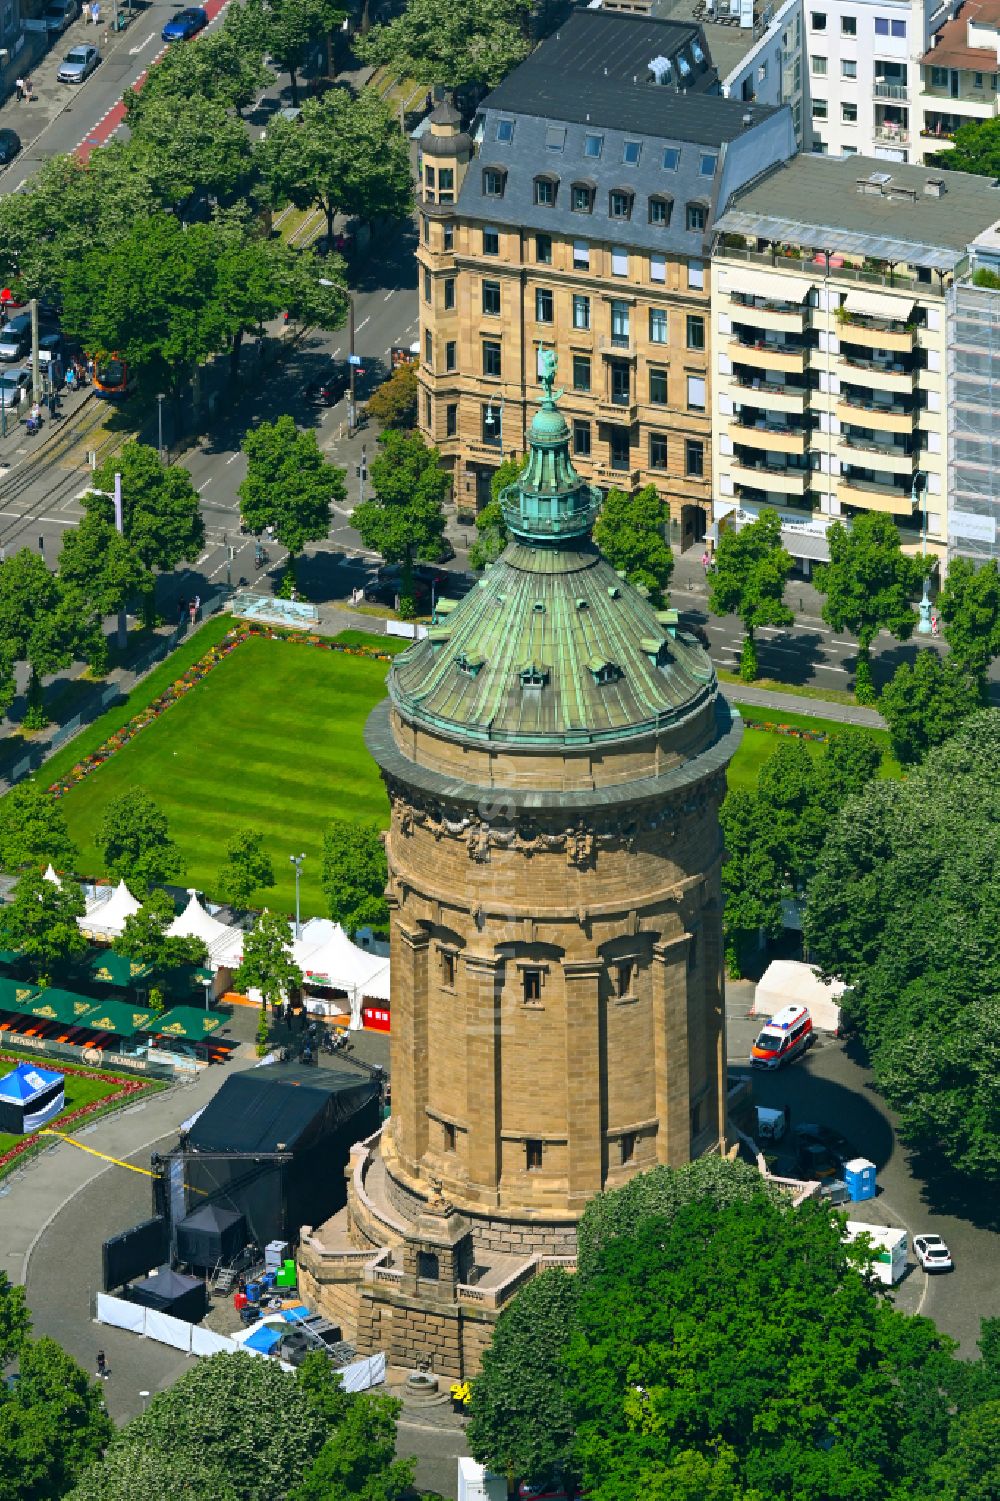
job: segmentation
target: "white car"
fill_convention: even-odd
[[[949,1271],[954,1268],[951,1254],[944,1240],[935,1234],[914,1235],[913,1244],[918,1263],[926,1271]]]
[[[32,372],[29,368],[3,371],[0,375],[0,403],[7,409],[15,408],[25,401],[29,401],[33,382]]]
[[[58,69],[56,77],[59,82],[74,84],[83,83],[95,69],[101,60],[99,50],[94,45],[80,45],[71,49]]]

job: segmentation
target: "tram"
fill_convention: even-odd
[[[113,400],[122,400],[134,390],[135,378],[130,373],[127,363],[115,353],[95,360],[93,383],[95,392],[104,399]]]

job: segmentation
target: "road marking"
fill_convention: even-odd
[[[208,558],[210,555],[210,550],[204,553],[198,560],[197,566],[201,566]]]
[[[143,41],[129,49],[129,56],[137,56],[142,50],[155,40],[155,33],[150,33]]]
[[[198,489],[198,493],[201,494],[212,482],[213,477],[210,476]]]
[[[226,464],[229,465],[236,461],[240,456],[240,452],[241,451],[237,450],[226,460]]]
[[[390,289],[385,295],[383,301],[387,303],[395,294],[396,289]]]
[[[357,326],[357,332],[360,332],[370,321],[370,314]]]

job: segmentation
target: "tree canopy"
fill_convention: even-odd
[[[175,917],[174,905],[167,893],[161,890],[152,890],[138,911],[126,918],[122,934],[115,944],[116,950],[124,956],[150,965],[158,974],[187,965],[202,965],[207,957],[206,946],[202,940],[190,937],[170,936],[167,931]]]
[[[175,879],[180,873],[180,855],[169,835],[166,817],[144,788],[135,787],[110,801],[106,806],[94,841],[103,858],[108,873],[116,880],[124,880],[135,896],[144,896],[153,885]]]
[[[987,118],[980,120],[970,120],[955,131],[950,149],[935,154],[932,159],[936,167],[946,167],[950,170],[970,173],[995,179],[1000,173],[1000,121],[994,118]]]
[[[902,554],[899,534],[891,516],[877,510],[856,515],[849,529],[835,521],[827,530],[831,561],[815,568],[815,586],[825,597],[822,612],[823,620],[836,631],[849,630],[859,640],[854,692],[860,703],[874,702],[869,648],[883,628],[900,640],[908,640],[918,620],[910,600],[924,577],[924,561]]]
[[[782,545],[780,520],[776,511],[765,507],[756,520],[737,530],[724,530],[715,553],[715,563],[709,578],[708,608],[714,615],[736,614],[745,628],[739,675],[747,682],[757,676],[757,660],[754,633],[756,627],[790,625],[795,618],[783,599],[786,582],[793,565],[791,557]]]
[[[0,1495],[15,1501],[56,1501],[66,1495],[82,1472],[99,1457],[115,1431],[105,1409],[102,1389],[52,1338],[44,1337],[24,1344],[18,1361],[18,1379],[11,1389],[0,1390]]]
[[[469,551],[469,562],[472,569],[480,570],[497,559],[509,542],[509,533],[500,502],[500,496],[504,489],[516,482],[524,468],[525,462],[523,455],[504,459],[491,475],[491,500],[476,514],[475,521],[478,536]]]
[[[946,580],[936,602],[944,624],[944,634],[954,660],[975,676],[985,676],[991,662],[1000,652],[1000,570],[995,559],[976,567],[968,558],[957,556],[950,561]]]
[[[876,1083],[900,1115],[903,1138],[962,1172],[992,1179],[1000,1169],[1000,1131],[995,1108],[1000,957],[996,942],[1000,912],[1000,845],[995,837],[1000,812],[1000,711],[986,710],[967,718],[953,737],[937,747],[902,782],[876,781],[847,803],[829,833],[808,888],[804,930],[811,957],[827,976],[842,978],[850,987],[841,1001],[845,1020],[858,1032],[871,1053]]]
[[[170,572],[183,561],[195,562],[204,544],[205,531],[199,498],[188,471],[180,465],[164,465],[155,448],[136,442],[128,442],[93,473],[92,488],[84,498],[86,527],[94,517],[108,528],[114,528],[113,493],[116,473],[121,475],[123,536],[145,573],[142,584],[151,609],[154,572]],[[124,576],[129,566],[123,555],[119,563]]]
[[[293,557],[301,552],[307,542],[323,539],[329,534],[332,504],[346,499],[344,471],[328,461],[319,446],[315,432],[301,432],[290,415],[284,414],[271,423],[266,421],[248,430],[241,445],[248,461],[247,475],[238,488],[245,525],[257,533],[271,525],[279,541]]]
[[[53,967],[83,953],[88,945],[75,919],[84,915],[85,905],[81,889],[75,881],[55,882],[47,879],[36,868],[22,871],[15,887],[12,900],[0,909],[0,947],[20,952],[43,978],[48,978]]]
[[[441,465],[438,449],[428,447],[419,434],[389,430],[378,436],[379,452],[369,466],[374,497],[356,506],[351,516],[365,546],[380,553],[387,562],[401,562],[403,575],[401,594],[404,602],[413,600],[412,568],[415,559],[434,560],[440,555],[445,527],[443,504],[451,479]]]
[[[273,865],[270,855],[265,847],[263,834],[249,827],[236,832],[229,840],[226,852],[226,861],[219,873],[219,887],[226,900],[235,907],[247,907],[254,895],[275,884]]]
[[[388,378],[370,396],[367,403],[369,415],[385,427],[411,430],[416,426],[418,393],[419,389],[415,364],[408,359],[396,367]]]
[[[265,909],[254,927],[245,937],[242,962],[233,975],[233,985],[242,991],[253,987],[260,992],[263,1008],[269,1005],[275,1007],[282,1003],[291,990],[301,987],[303,980],[302,971],[293,959],[290,928],[287,920]]]
[[[340,923],[351,936],[363,925],[382,929],[388,925],[388,907],[384,893],[388,876],[386,855],[381,832],[377,826],[348,819],[336,819],[329,824],[323,838],[321,881],[332,919]]]
[[[40,728],[46,721],[42,707],[41,678],[71,664],[80,635],[80,622],[73,608],[73,601],[40,555],[24,547],[0,564],[0,707],[7,709],[14,698],[13,664],[20,661],[27,664],[30,670],[28,697],[29,712],[25,717],[26,728]]]
[[[415,1459],[396,1460],[396,1421],[402,1409],[402,1402],[384,1393],[369,1393],[352,1401],[299,1484],[291,1494],[290,1501],[396,1501],[412,1486],[416,1465]]]
[[[41,865],[51,862],[56,868],[73,869],[79,853],[70,837],[64,811],[60,803],[36,781],[28,779],[17,784],[0,799],[0,867],[11,873],[28,864]]]
[[[411,78],[428,87],[439,86],[454,90],[468,85],[495,86],[527,55],[530,47],[527,28],[529,6],[526,0],[470,0],[458,9],[444,0],[410,0],[402,14],[388,24],[374,27],[355,48],[363,60],[375,66],[389,65],[403,77]]]
[[[594,540],[614,568],[624,573],[629,583],[645,589],[655,605],[661,605],[674,567],[672,551],[663,531],[669,520],[669,505],[660,496],[655,485],[650,484],[633,493],[613,488],[608,491],[594,529]]]
[[[901,663],[879,697],[879,708],[889,728],[893,752],[904,766],[922,759],[928,748],[947,740],[965,719],[984,704],[984,678],[973,674],[952,655],[942,660],[931,648],[919,652],[912,664]]]

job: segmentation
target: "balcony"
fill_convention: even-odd
[[[869,480],[841,477],[837,486],[837,497],[841,504],[863,509],[878,511],[897,516],[908,517],[912,515],[913,505],[910,491]]]
[[[786,270],[800,270],[821,278],[827,274],[825,257],[822,252],[803,254],[761,252],[744,247],[721,244],[714,250],[713,259],[735,264],[749,264],[765,267],[776,273]],[[846,262],[841,265],[831,264],[828,275],[833,280],[868,286],[882,286],[896,288],[916,286],[915,278],[896,269],[891,272],[872,271],[864,265]]]
[[[919,414],[917,410],[908,411],[852,401],[842,396],[835,409],[837,417],[842,424],[862,425],[880,431],[906,433],[912,433]]]
[[[838,320],[840,345],[848,344],[886,350],[890,352],[911,353],[914,346],[915,327],[892,323],[888,320],[851,314],[847,319]]]
[[[872,468],[889,473],[911,476],[918,461],[918,455],[905,453],[902,449],[888,447],[851,435],[842,435],[838,445],[838,452],[843,464],[850,464]]]
[[[729,425],[729,435],[735,444],[760,450],[804,456],[806,450],[807,436],[805,430],[797,431],[774,425],[769,426],[763,423],[744,424],[737,417]]]
[[[762,305],[742,300],[745,295],[735,291],[730,294],[732,320],[747,326],[780,332],[803,332],[808,309],[805,304],[788,305],[775,301]]]
[[[638,401],[635,393],[624,396],[603,394],[598,397],[597,402],[599,420],[616,424],[631,424],[637,420],[638,410]]]
[[[790,469],[783,467],[753,466],[733,456],[730,471],[734,483],[758,490],[781,494],[802,497],[809,486],[811,471],[804,469]]]
[[[909,127],[890,126],[885,124],[876,124],[873,129],[873,138],[880,143],[901,147],[909,144],[911,137]]]
[[[877,100],[900,102],[905,104],[909,99],[910,90],[908,84],[876,80],[873,84],[873,98]]]
[[[635,336],[630,333],[621,334],[601,335],[598,341],[598,348],[601,354],[608,357],[616,357],[634,360],[637,352]]]
[[[910,394],[913,390],[915,377],[918,373],[916,369],[908,370],[887,365],[855,356],[848,356],[842,348],[840,355],[839,366],[840,379],[850,384],[884,391]]]
[[[794,374],[804,374],[807,349],[790,346],[747,342],[735,338],[729,341],[728,352],[733,362],[758,369],[779,371]]]
[[[746,402],[775,411],[803,414],[809,398],[809,392],[807,388],[767,382],[759,379],[749,380],[733,379],[732,384],[737,390],[747,393]]]

